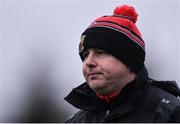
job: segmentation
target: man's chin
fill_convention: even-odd
[[[104,90],[105,88],[105,84],[101,82],[95,81],[93,81],[89,83],[90,88],[95,91],[99,91],[97,92]]]

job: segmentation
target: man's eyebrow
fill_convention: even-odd
[[[106,51],[101,49],[96,48],[94,48],[91,50],[98,51]]]

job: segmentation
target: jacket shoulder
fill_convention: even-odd
[[[79,110],[78,112],[71,116],[69,118],[66,122],[67,123],[79,123],[84,122],[85,118],[87,114],[87,112],[83,110]]]
[[[180,90],[176,82],[174,81],[161,81],[153,80],[149,80],[149,81],[151,85],[159,88],[173,95],[174,96],[178,97],[179,98],[178,96],[180,96]]]
[[[79,118],[82,116],[83,116],[84,111],[80,110],[78,112],[72,115],[67,119],[66,123],[74,123],[78,122]]]
[[[180,114],[180,99],[177,97],[180,95],[179,88],[173,83],[175,82],[169,82],[164,81],[158,82],[153,81],[152,85],[150,87],[149,85],[148,91],[147,98],[145,98],[146,103],[153,103],[157,105],[154,114],[154,122],[179,122],[178,118],[175,117],[178,117]]]

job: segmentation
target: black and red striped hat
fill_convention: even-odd
[[[121,5],[123,6],[119,6],[114,9],[114,14],[109,16],[105,16],[98,18],[92,22],[92,24],[82,33],[81,37],[81,41],[79,47],[79,53],[82,60],[84,60],[83,53],[86,49],[91,48],[98,48],[109,52],[116,57],[130,68],[133,72],[137,73],[144,67],[145,53],[145,44],[142,37],[140,32],[136,26],[135,23],[136,23],[138,14],[136,13],[135,9],[131,6],[125,5]]]

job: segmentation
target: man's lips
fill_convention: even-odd
[[[96,72],[95,73],[91,73],[87,74],[88,78],[100,75],[102,75],[102,73]]]

